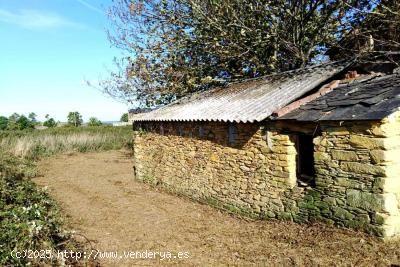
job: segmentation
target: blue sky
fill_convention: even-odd
[[[103,120],[119,120],[122,113],[127,111],[127,106],[110,98],[94,88],[86,86],[85,79],[95,84],[99,79],[107,78],[107,69],[113,69],[112,57],[120,55],[120,51],[110,46],[105,31],[108,21],[104,11],[111,4],[111,0],[0,0],[0,115],[7,116],[14,112],[25,114],[35,112],[42,120],[47,113],[58,120],[65,121],[68,111],[79,111],[86,121],[91,115]]]

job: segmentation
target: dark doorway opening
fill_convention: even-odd
[[[314,150],[313,135],[299,134],[297,137],[296,147],[297,149],[297,160],[296,164],[297,174],[299,185],[310,186],[315,186],[315,178],[314,155]]]

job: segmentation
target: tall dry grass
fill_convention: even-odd
[[[3,134],[3,137],[0,136],[0,149],[19,157],[31,159],[36,159],[40,157],[53,155],[58,153],[71,152],[79,152],[96,151],[118,149],[131,144],[132,133],[130,127],[87,127],[83,128],[64,128],[50,129],[41,131],[25,132],[21,132],[13,134]]]

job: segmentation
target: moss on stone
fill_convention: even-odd
[[[354,215],[350,213],[350,212],[343,208],[339,207],[334,207],[332,208],[333,212],[333,216],[335,216],[337,218],[344,220],[344,221],[353,219],[354,217]]]
[[[330,205],[327,203],[323,201],[316,201],[315,200],[314,205],[317,207],[322,210],[325,209],[325,210],[329,210]]]
[[[278,214],[277,217],[279,219],[283,220],[292,221],[293,219],[292,214],[289,212],[282,212]]]
[[[381,211],[383,208],[384,202],[383,204],[383,199],[382,195],[365,192],[358,190],[347,190],[346,196],[347,204],[352,207],[361,208],[370,211]]]

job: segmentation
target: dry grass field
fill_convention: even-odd
[[[115,149],[119,149],[131,141],[131,127],[119,127],[104,126],[100,127],[83,127],[79,128],[71,127],[51,128],[39,131],[0,132],[0,149],[11,154],[18,157],[32,159],[38,159],[44,156],[48,156],[64,152],[80,152],[97,151]]]
[[[74,153],[60,155],[42,160],[39,165],[39,177],[33,180],[42,187],[48,187],[50,193],[58,202],[69,217],[70,226],[86,236],[94,247],[100,251],[132,251],[143,250],[176,252],[187,251],[190,255],[189,259],[157,260],[130,260],[100,259],[101,264],[107,266],[118,266],[178,264],[184,266],[224,266],[228,265],[247,266],[255,265],[260,266],[392,266],[400,265],[400,242],[385,243],[362,233],[320,225],[300,225],[288,222],[272,221],[254,221],[237,217],[211,207],[194,202],[186,198],[172,195],[134,180],[130,156],[120,151],[109,151],[82,154]]]

